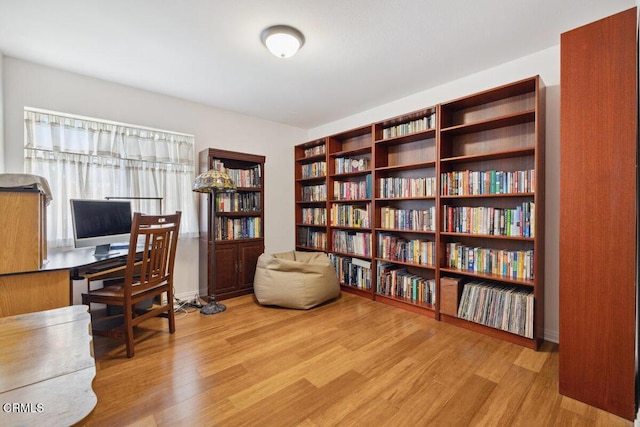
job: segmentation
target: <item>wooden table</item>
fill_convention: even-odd
[[[72,425],[84,419],[94,408],[97,403],[97,398],[92,388],[92,382],[96,373],[92,342],[90,317],[86,306],[78,305],[8,317],[0,318],[0,425],[6,426],[21,425]]]

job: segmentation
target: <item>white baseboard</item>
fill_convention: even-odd
[[[544,340],[559,344],[559,335],[558,331],[545,329],[544,332]]]

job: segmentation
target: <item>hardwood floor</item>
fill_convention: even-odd
[[[224,313],[205,317],[197,311],[178,317],[175,335],[169,335],[165,319],[153,319],[141,325],[136,338],[136,357],[127,360],[124,345],[117,341],[99,337],[93,338],[98,370],[93,386],[99,400],[95,410],[85,421],[86,425],[114,425],[309,426],[415,426],[514,425],[519,426],[574,425],[629,426],[633,423],[558,394],[558,346],[547,342],[537,352],[343,292],[339,300],[308,311],[260,307],[250,295],[224,301],[228,308]]]

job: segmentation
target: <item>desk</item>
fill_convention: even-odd
[[[68,306],[72,304],[72,278],[81,278],[89,269],[104,269],[123,262],[128,254],[128,249],[121,249],[106,258],[97,258],[93,255],[94,251],[93,247],[79,249],[71,248],[55,248],[49,250],[46,262],[38,270],[6,274],[0,274],[0,317],[8,316],[57,308]]]
[[[0,318],[0,425],[73,425],[89,415],[97,403],[97,398],[91,386],[96,373],[91,334],[90,317],[86,306],[79,305],[9,317]]]

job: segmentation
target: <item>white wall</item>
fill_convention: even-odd
[[[7,173],[23,173],[23,107],[28,106],[192,134],[196,136],[196,152],[209,147],[266,155],[265,176],[265,252],[289,251],[295,243],[293,226],[294,220],[292,146],[306,139],[305,130],[234,113],[182,100],[15,59],[4,56],[0,69],[0,78],[4,86],[4,122],[6,147],[3,151],[0,139],[0,172],[4,164]],[[182,239],[179,244],[176,268],[176,295],[207,294],[198,290],[198,250],[197,239]]]
[[[3,109],[4,104],[3,87],[4,87],[3,70],[3,55],[1,50],[0,53],[0,173],[5,172],[5,160],[4,155],[5,151],[4,126],[4,107]]]
[[[347,130],[468,95],[535,75],[540,75],[546,87],[546,143],[545,180],[546,184],[545,241],[545,339],[558,343],[559,331],[559,200],[560,137],[559,120],[560,49],[559,45],[502,65],[377,107],[309,130],[306,140],[311,140]]]

